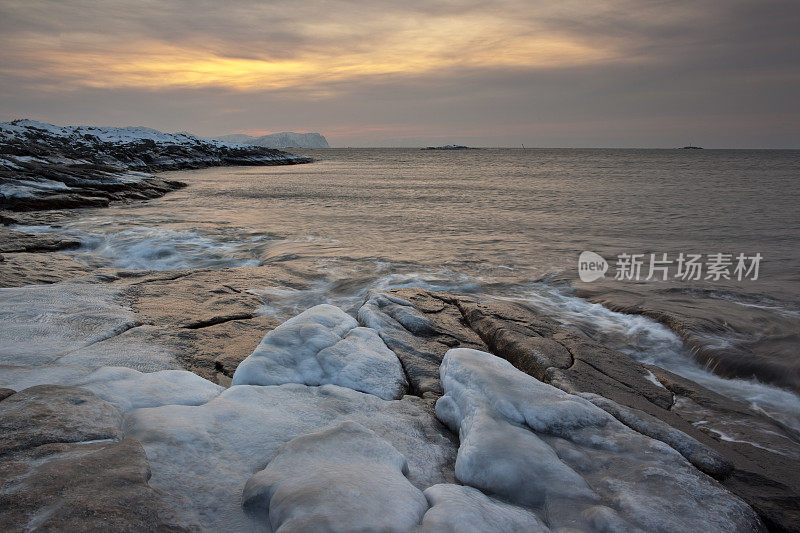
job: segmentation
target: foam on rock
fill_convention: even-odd
[[[516,369],[508,362],[487,353],[469,349],[454,349],[447,352],[441,367],[441,378],[445,393],[436,404],[436,415],[460,436],[461,442],[454,472],[461,482],[498,495],[516,504],[540,511],[551,528],[614,529],[657,531],[678,530],[729,531],[757,531],[762,525],[750,507],[692,466],[676,451],[664,443],[637,433],[585,399],[563,392]]]
[[[422,492],[411,484],[405,476],[408,471],[407,459],[388,442],[361,425],[351,421],[347,421],[319,432],[297,437],[283,446],[265,468],[250,478],[244,488],[243,506],[251,512],[267,517],[274,531],[318,531],[341,532],[358,531],[409,532],[419,523],[428,506]]]
[[[335,306],[325,304],[314,307],[285,322],[266,335],[252,354],[239,364],[233,377],[232,385],[278,385],[286,383],[299,383],[313,386],[333,384],[372,394],[384,399],[399,399],[406,393],[407,385],[402,366],[393,352],[389,350],[373,329],[358,327],[357,321]]]

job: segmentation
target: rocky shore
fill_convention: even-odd
[[[5,231],[0,234],[0,458],[0,528],[4,531],[309,531],[798,531],[800,522],[800,442],[797,433],[756,410],[656,366],[643,364],[521,303],[413,288],[369,292],[353,314],[328,304],[313,306],[284,322],[263,314],[259,288],[301,286],[289,264],[277,260],[257,267],[168,271],[92,269],[58,253],[78,244],[67,239]],[[4,222],[55,221],[70,214],[60,211],[6,212]],[[5,190],[31,179],[5,180]]]
[[[305,163],[311,159],[273,149],[201,139],[189,134],[168,134],[147,128],[126,128],[73,126],[61,127],[29,120],[0,123],[0,209],[19,211],[97,206],[107,206],[110,202],[152,199],[185,185],[179,182],[157,178],[151,173],[160,171],[201,168],[224,165],[275,165]]]
[[[797,529],[800,449],[792,432],[747,407],[656,367],[643,365],[520,305],[415,289],[372,292],[354,317],[330,305],[317,306],[282,324],[257,313],[261,301],[248,290],[284,277],[278,265],[238,269],[155,272],[103,269],[51,284],[0,289],[0,386],[5,388],[0,408],[3,503],[0,520],[4,530],[62,529],[67,523],[80,529],[254,531],[318,529],[412,531],[556,530],[573,527],[583,531],[630,530],[790,531]]]

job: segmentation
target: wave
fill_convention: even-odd
[[[566,326],[577,328],[588,336],[641,362],[658,366],[689,379],[713,391],[733,399],[737,399],[800,433],[800,397],[793,392],[752,379],[731,379],[720,376],[698,363],[684,341],[672,330],[663,324],[643,315],[621,313],[574,295],[571,287],[552,285],[543,282],[535,284],[516,297],[502,296],[498,298],[520,302],[543,312],[549,317]],[[721,336],[712,340],[722,345],[733,340]]]
[[[202,234],[194,230],[182,230],[159,227],[142,226],[113,231],[86,231],[73,227],[29,226],[15,226],[11,228],[26,233],[43,234],[58,234],[79,240],[82,244],[78,249],[61,251],[84,264],[94,267],[108,267],[147,270],[171,270],[257,266],[260,264],[259,251],[270,244],[271,237],[262,235],[232,239],[224,233]]]

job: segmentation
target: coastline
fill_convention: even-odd
[[[257,529],[265,512],[279,514],[257,489],[268,474],[274,487],[289,483],[279,468],[305,440],[335,456],[348,444],[406,457],[409,467],[393,471],[392,478],[419,522],[457,524],[464,509],[490,509],[531,529],[535,526],[597,523],[644,527],[643,513],[685,528],[708,522],[707,529],[791,530],[798,521],[798,451],[786,429],[746,407],[656,366],[643,364],[565,328],[524,306],[417,288],[372,292],[353,318],[328,306],[282,324],[257,312],[262,302],[251,290],[287,279],[280,263],[217,270],[147,271],[105,268],[80,270],[57,252],[76,243],[38,235],[32,238],[10,235],[2,246],[15,246],[6,261],[29,261],[28,269],[2,289],[0,333],[9,341],[3,349],[0,385],[16,392],[5,399],[17,421],[42,409],[42,396],[56,413],[35,427],[13,425],[7,415],[0,423],[15,435],[14,446],[3,451],[7,461],[32,465],[34,456],[62,465],[81,449],[107,459],[85,468],[104,481],[109,500],[103,500],[100,514],[132,527]],[[457,465],[469,448],[459,446],[459,435],[487,451],[483,461],[506,460],[529,476],[512,487]],[[42,496],[18,515],[6,514],[4,524],[18,525],[27,512],[44,507],[61,487],[37,470],[19,494]],[[601,486],[603,475],[628,484],[623,497],[652,499],[652,503],[626,508],[613,504],[619,496]],[[135,494],[123,493],[116,473],[133,465],[153,471],[137,481]],[[60,520],[82,508],[99,481],[76,486],[72,509],[60,509],[54,516]],[[242,361],[250,356],[277,365],[231,384]],[[151,511],[146,523],[110,502],[122,494]],[[71,404],[76,396],[103,413],[101,432]],[[657,485],[636,474],[636,468],[658,468],[681,483]],[[71,216],[68,210],[7,214],[15,222]],[[519,421],[494,403],[536,408],[537,414]],[[534,472],[558,472],[553,488],[529,484]],[[295,339],[294,363],[284,361],[280,331]],[[329,366],[315,374],[306,366],[328,348]],[[302,488],[310,491],[356,474],[347,468],[332,478]],[[568,458],[579,451],[590,462],[611,464],[605,471]],[[548,512],[536,514],[541,504],[527,499],[531,493],[552,503]],[[601,452],[585,444],[594,438],[615,443]],[[342,458],[382,471],[366,457]],[[325,462],[319,453],[308,456],[312,469]],[[485,425],[476,424],[473,411],[489,416]],[[369,467],[355,479],[371,483]],[[500,445],[519,436],[519,449]],[[558,507],[565,500],[583,512]],[[477,465],[478,469],[492,471],[492,462]],[[502,391],[510,383],[519,396]],[[203,475],[201,466],[218,463]],[[298,496],[295,506],[310,505]],[[577,487],[591,485],[593,495]]]

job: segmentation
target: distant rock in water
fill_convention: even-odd
[[[311,162],[309,158],[266,148],[206,140],[184,133],[169,134],[142,127],[123,127],[57,126],[30,120],[18,120],[0,124],[0,209],[29,210],[107,205],[111,202],[154,198],[185,185],[179,182],[156,178],[151,172],[229,165],[279,165]]]
[[[696,150],[703,149],[702,147],[696,146],[689,145],[685,146],[681,149],[687,149]]]
[[[422,150],[467,150],[473,148],[461,145],[445,145],[443,146],[430,146],[422,148]]]
[[[328,143],[324,136],[318,133],[305,133],[282,132],[260,136],[253,136],[242,134],[231,134],[213,138],[218,141],[250,145],[271,148],[329,148]]]

